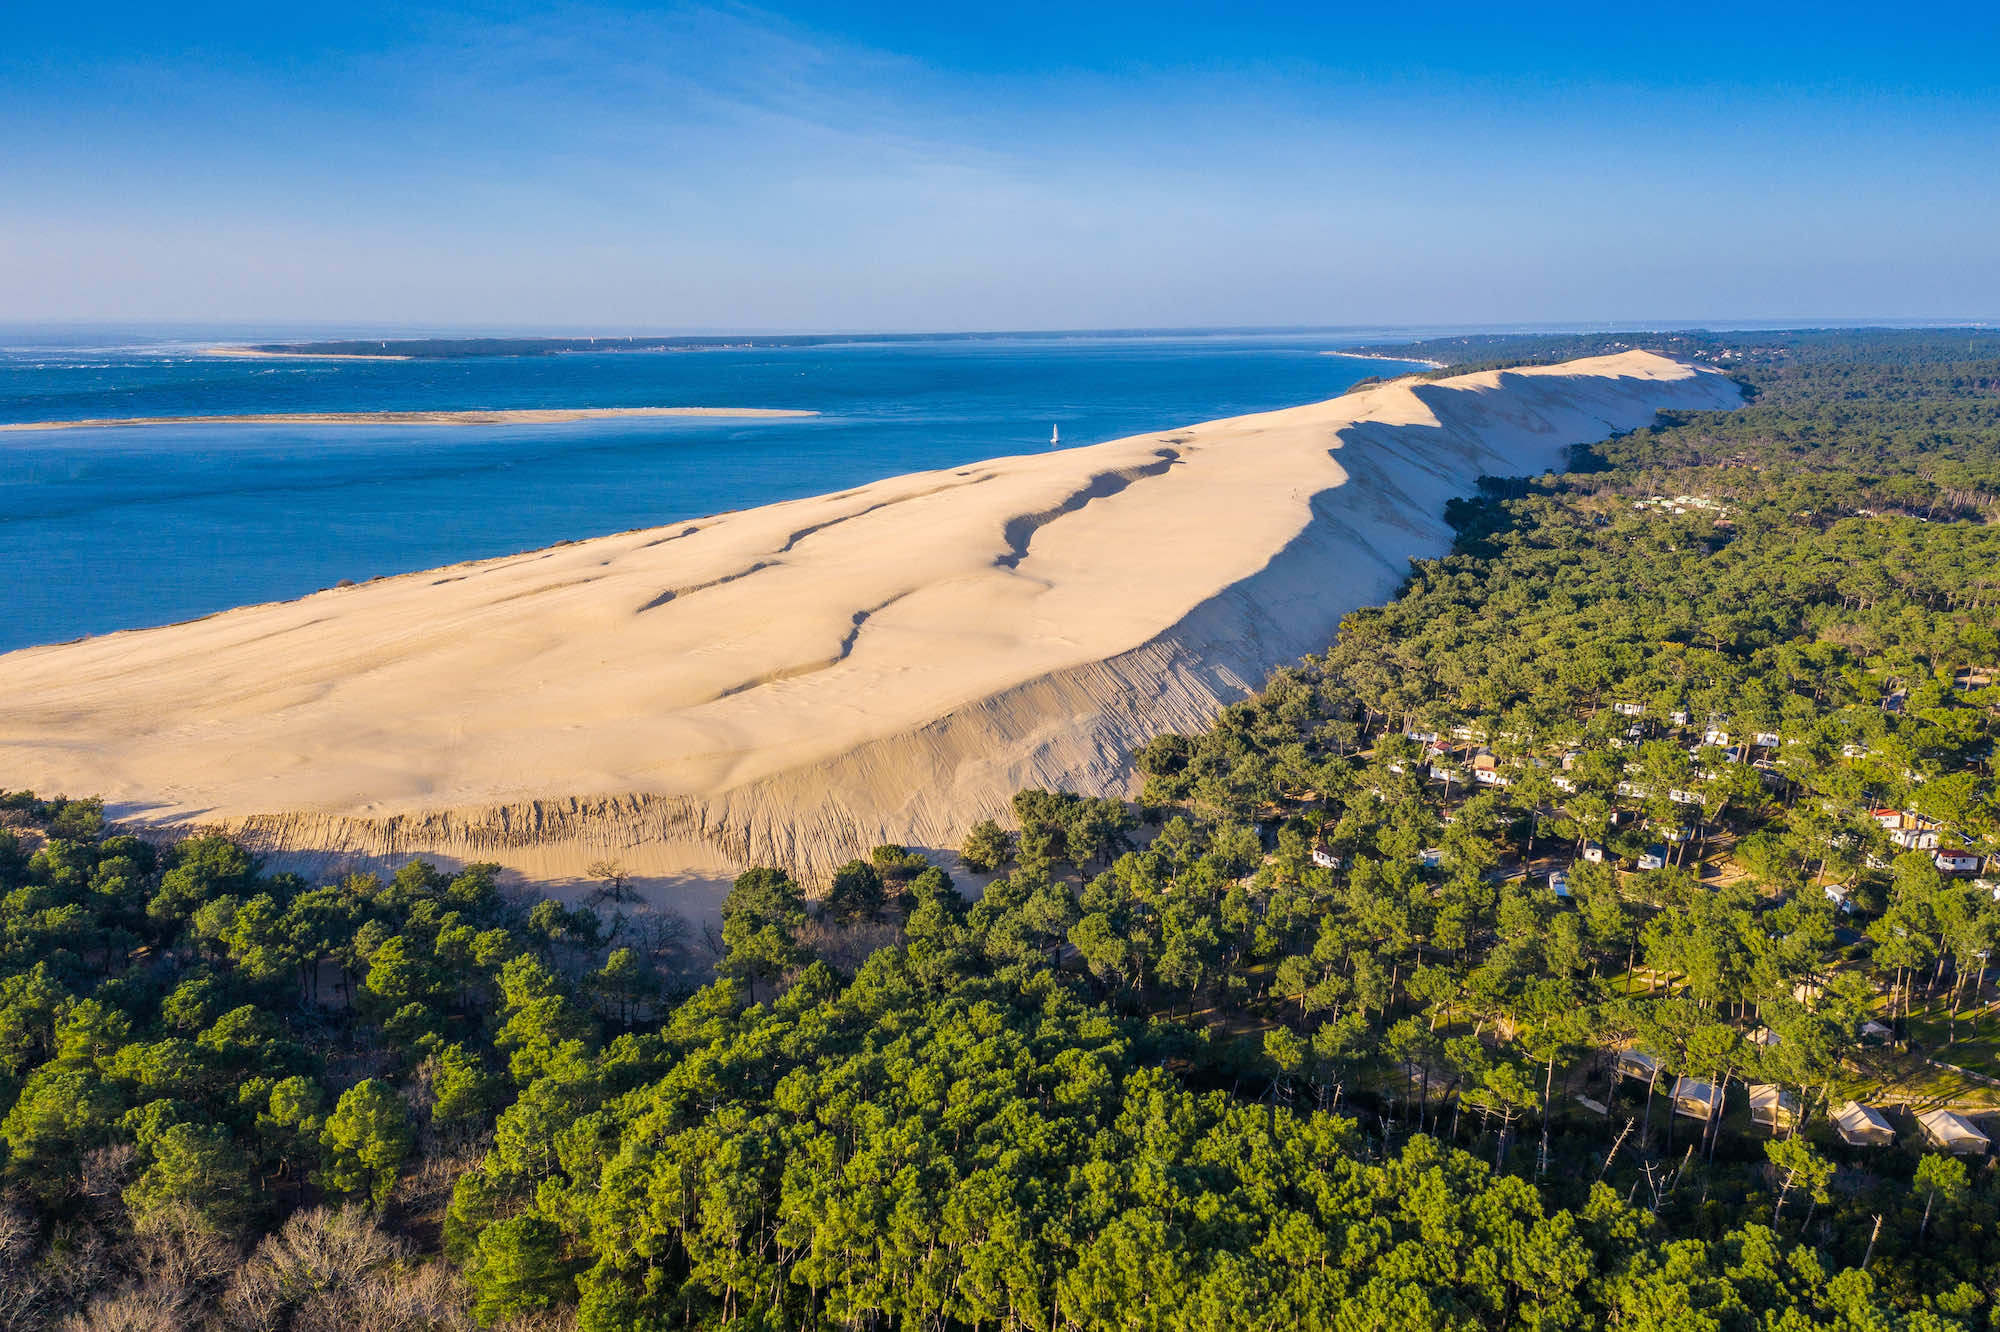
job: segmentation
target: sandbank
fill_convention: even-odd
[[[809,417],[819,414],[812,410],[713,407],[621,407],[617,408],[591,408],[269,413],[54,420],[0,424],[0,432],[155,426],[267,424],[292,425],[492,425],[549,424],[608,419],[668,417],[702,417],[759,419]]]

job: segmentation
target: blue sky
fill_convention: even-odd
[[[529,5],[46,5],[9,10],[0,46],[0,320],[152,320],[627,329],[905,329],[2000,317],[2000,16],[1993,5],[1927,4],[1914,19],[1880,6],[1753,4],[1701,23],[1698,6],[1076,3],[1055,4]]]

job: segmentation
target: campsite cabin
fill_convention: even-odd
[[[1315,846],[1311,853],[1312,862],[1318,867],[1332,870],[1341,868],[1342,862],[1339,856],[1324,846]]]
[[[1627,1077],[1650,1084],[1656,1081],[1661,1071],[1657,1060],[1634,1047],[1619,1051],[1615,1060],[1615,1070],[1618,1076]]]
[[[1941,872],[1950,875],[1973,875],[1978,873],[1983,863],[1982,857],[1969,851],[1942,849],[1935,851],[1933,858],[1934,863]]]
[[[1566,901],[1572,897],[1566,873],[1561,870],[1553,870],[1548,875],[1548,889],[1556,898]]]
[[[1674,725],[1679,726],[1687,726],[1689,719],[1689,714],[1683,709],[1676,709],[1670,713],[1670,718]]]
[[[1751,1122],[1776,1129],[1792,1127],[1797,1123],[1798,1105],[1796,1097],[1776,1084],[1752,1084],[1749,1088]]]
[[[1676,1081],[1673,1093],[1674,1113],[1705,1121],[1711,1118],[1720,1110],[1723,1093],[1711,1083],[1704,1080],[1683,1076]]]
[[[1862,1043],[1868,1045],[1887,1045],[1893,1041],[1894,1033],[1890,1027],[1878,1021],[1870,1020],[1860,1028],[1859,1036]]]
[[[1411,739],[1422,745],[1435,746],[1440,743],[1440,733],[1432,730],[1409,729],[1405,734]]]
[[[1602,845],[1593,841],[1586,841],[1582,849],[1582,858],[1587,862],[1595,864],[1603,864],[1605,857],[1605,850]]]
[[[1438,848],[1427,848],[1419,852],[1417,859],[1420,868],[1427,869],[1437,869],[1441,866],[1442,851]]]
[[[1875,1108],[1850,1100],[1833,1113],[1830,1121],[1836,1133],[1847,1145],[1857,1147],[1876,1147],[1892,1145],[1897,1134],[1885,1116]]]
[[[1620,701],[1613,704],[1613,711],[1621,716],[1630,717],[1637,717],[1642,716],[1645,710],[1643,704],[1629,701]]]
[[[1894,830],[1902,827],[1904,817],[1902,811],[1894,808],[1878,808],[1870,810],[1870,817],[1882,827],[1888,830]]]
[[[1851,886],[1843,884],[1828,884],[1824,886],[1825,894],[1839,912],[1845,914],[1852,914],[1856,909],[1850,898]]]
[[[1726,747],[1731,744],[1731,737],[1728,731],[1712,724],[1703,734],[1703,745]]]
[[[1900,827],[1891,832],[1890,837],[1891,842],[1898,847],[1907,850],[1936,850],[1940,844],[1940,834],[1936,828]]]
[[[1948,1110],[1935,1109],[1918,1116],[1918,1123],[1926,1139],[1937,1149],[1956,1155],[1985,1155],[1990,1149],[1990,1140],[1969,1120]]]
[[[1666,865],[1667,850],[1664,845],[1654,844],[1646,847],[1638,858],[1637,866],[1640,871],[1651,871],[1664,869]]]
[[[1764,748],[1778,748],[1781,743],[1781,737],[1776,733],[1759,731],[1753,734],[1753,741],[1756,746]]]
[[[1768,1049],[1776,1048],[1782,1044],[1782,1038],[1775,1032],[1765,1026],[1760,1026],[1749,1033],[1746,1038],[1747,1042],[1753,1045]]]

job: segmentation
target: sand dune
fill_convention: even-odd
[[[50,420],[0,424],[0,432],[171,425],[260,424],[353,425],[472,425],[551,424],[603,419],[673,417],[782,418],[814,416],[816,411],[788,409],[709,407],[618,407],[610,408],[502,409],[275,413]]]
[[[1344,612],[1392,594],[1412,558],[1447,548],[1442,506],[1484,474],[1525,474],[1561,464],[1566,446],[1651,422],[1657,409],[1732,408],[1739,392],[1725,376],[1636,351],[1551,367],[1390,384],[1312,405],[1079,448],[893,478],[850,491],[339,589],[191,623],[0,655],[0,785],[104,795],[129,817],[231,827],[263,845],[334,858],[429,853],[500,860],[538,878],[560,878],[609,853],[643,874],[718,873],[747,862],[783,862],[813,874],[882,839],[946,847],[1023,784],[1061,782],[1106,793],[1127,788],[1129,748],[1164,729],[1198,727],[1281,663],[1326,645]]]

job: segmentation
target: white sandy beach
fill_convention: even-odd
[[[1317,404],[1077,448],[892,478],[849,491],[343,588],[182,624],[0,655],[0,786],[105,796],[121,814],[160,823],[228,826],[268,849],[367,858],[422,852],[501,861],[537,879],[558,880],[609,854],[646,876],[719,874],[746,863],[781,862],[813,875],[881,840],[943,848],[1027,783],[1125,791],[1130,748],[1162,730],[1197,728],[1281,663],[1326,646],[1345,612],[1392,595],[1411,559],[1449,547],[1442,506],[1484,474],[1523,475],[1562,465],[1566,446],[1649,423],[1657,410],[1733,408],[1740,393],[1727,377],[1647,352],[1553,366],[1384,385]]]
[[[815,410],[711,407],[618,407],[614,408],[490,409],[417,411],[316,412],[69,419],[0,424],[0,432],[160,426],[264,424],[315,425],[486,425],[551,424],[607,419],[672,417],[783,418],[815,416]]]

